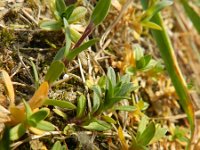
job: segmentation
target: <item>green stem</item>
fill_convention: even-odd
[[[151,30],[151,31],[156,42],[160,51],[162,57],[165,63],[166,68],[174,86],[178,95],[180,99],[180,103],[182,107],[187,115],[188,120],[190,124],[191,134],[191,141],[189,142],[193,142],[195,134],[195,127],[196,121],[194,113],[194,106],[193,106],[191,97],[188,91],[186,83],[180,70],[178,65],[174,50],[172,46],[171,42],[166,30],[161,16],[159,12],[158,14],[154,15],[154,17],[150,20],[153,22],[159,25],[162,29],[163,30]],[[149,1],[145,1],[141,0],[143,6],[147,6]],[[191,149],[191,145],[189,145],[190,147]]]

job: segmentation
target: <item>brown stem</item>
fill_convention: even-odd
[[[83,44],[84,39],[91,34],[91,33],[94,28],[94,25],[91,21],[88,26],[86,28],[84,32],[78,41],[74,46],[72,50],[80,46],[81,44],[82,42]]]

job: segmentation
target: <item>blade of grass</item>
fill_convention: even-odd
[[[195,12],[193,8],[189,5],[188,0],[181,0],[181,2],[184,8],[186,13],[192,22],[194,26],[200,35],[200,16],[196,13],[198,12]]]
[[[159,25],[162,29],[161,31],[159,30],[151,30],[151,31],[156,42],[160,50],[161,55],[165,63],[166,68],[169,74],[177,93],[180,99],[180,103],[182,107],[187,115],[188,120],[190,124],[191,134],[191,143],[194,139],[195,131],[195,121],[196,123],[194,112],[194,108],[192,102],[192,100],[188,91],[186,83],[181,72],[179,68],[175,54],[170,40],[165,28],[161,15],[158,13],[153,17],[151,21]],[[143,3],[145,3],[146,2],[144,0]],[[147,1],[146,1],[147,4],[149,2]]]

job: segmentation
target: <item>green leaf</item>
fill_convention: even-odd
[[[62,150],[62,146],[60,142],[61,141],[56,141],[56,143],[54,143],[53,148],[52,146],[51,150]]]
[[[167,132],[167,129],[166,128],[162,128],[159,124],[158,126],[157,124],[155,134],[153,138],[150,143],[155,143],[156,142],[165,136]]]
[[[149,122],[149,120],[147,116],[143,115],[138,127],[136,138],[138,138],[144,131],[146,127]]]
[[[5,126],[3,133],[4,134],[0,136],[2,136],[0,142],[0,149],[3,150],[10,150],[10,132],[9,134],[10,130],[9,127]]]
[[[134,46],[133,44],[134,56],[137,62],[138,61],[144,56],[144,50],[140,45],[136,44]]]
[[[138,144],[144,145],[144,146],[148,145],[150,141],[151,141],[155,134],[156,129],[155,128],[155,124],[152,122],[151,122],[142,133],[137,139]]]
[[[94,113],[100,108],[101,104],[101,98],[98,94],[98,93],[94,91],[95,89],[94,87],[93,89],[94,93],[93,94],[93,102],[92,113]],[[98,90],[97,88],[96,90]]]
[[[70,30],[71,40],[75,43],[80,39],[81,35],[79,32],[72,28],[70,28]]]
[[[77,109],[76,113],[76,117],[79,118],[83,116],[86,108],[86,99],[84,95],[81,95],[78,99]]]
[[[87,12],[87,9],[85,7],[79,6],[80,7],[76,7],[72,13],[69,19],[68,20],[69,23],[71,24],[79,21],[84,18]]]
[[[39,25],[40,27],[41,28],[45,30],[61,30],[62,28],[62,23],[58,21],[52,20],[48,20],[50,21],[41,21]]]
[[[91,122],[90,121],[89,125],[85,126],[83,126],[83,128],[96,131],[105,131],[110,129],[113,127],[111,125],[103,121],[99,120],[95,120]]]
[[[116,80],[116,75],[114,69],[111,67],[108,68],[107,77],[110,79],[112,86],[115,86],[117,81]]]
[[[24,99],[23,102],[25,107],[26,113],[26,117],[27,119],[32,115],[32,111],[30,106]]]
[[[98,40],[99,39],[94,39],[90,40],[86,42],[77,48],[73,49],[68,53],[66,57],[67,59],[67,60],[71,61],[72,60],[80,53],[91,46],[95,44]]]
[[[194,12],[196,11],[189,5],[188,0],[181,0],[181,2],[184,8],[186,13],[192,22],[194,26],[200,35],[200,16],[196,13],[198,12]]]
[[[67,52],[66,46],[61,48],[60,48],[56,54],[54,58],[54,61],[58,61],[61,60],[66,56]]]
[[[48,109],[41,109],[31,115],[28,119],[29,120],[27,120],[30,125],[34,127],[36,126],[36,124],[42,120],[44,120],[48,115],[50,113]]]
[[[133,84],[131,83],[123,83],[119,88],[119,90],[115,91],[114,89],[114,96],[117,97],[125,97],[131,92],[133,88]],[[115,89],[117,88],[119,87],[115,87]]]
[[[147,27],[152,29],[161,30],[163,29],[158,25],[152,22],[148,21],[143,21],[141,22],[142,26]]]
[[[134,136],[132,138],[132,142],[130,148],[128,149],[133,150],[148,150],[148,148],[146,146],[139,144]]]
[[[116,110],[125,111],[130,111],[131,112],[136,110],[137,108],[134,106],[116,106],[112,109]]]
[[[108,116],[104,116],[106,115],[102,116],[102,119],[107,122],[110,123],[116,124],[117,122],[112,118]]]
[[[124,83],[122,84],[126,83],[130,83],[131,78],[129,74],[127,74],[123,75],[120,79],[120,82]]]
[[[144,0],[140,0],[143,8],[146,10],[148,8],[149,2],[149,1]]]
[[[45,77],[45,80],[49,82],[50,83],[52,83],[59,78],[59,77],[62,73],[64,69],[65,66],[64,65],[61,61],[54,61],[50,66],[50,67]]]
[[[105,89],[106,87],[106,76],[101,76],[98,81],[98,86],[101,88]]]
[[[156,61],[151,59],[149,63],[144,67],[139,70],[146,72],[144,71],[148,71],[154,68],[157,64],[157,62]]]
[[[94,9],[91,17],[91,21],[96,25],[98,25],[104,20],[107,15],[111,4],[111,0],[105,0],[107,1],[103,0],[99,0],[96,5]]]
[[[129,66],[128,66],[125,71],[126,71],[127,74],[131,75],[135,75],[137,70],[135,67]]]
[[[55,126],[51,123],[47,121],[43,120],[39,122],[38,122],[35,127],[35,128],[45,131],[54,131],[55,130]]]
[[[54,112],[58,115],[65,119],[67,119],[67,117],[66,113],[65,113],[62,111],[58,109],[53,109]]]
[[[176,59],[174,50],[169,37],[165,28],[161,15],[159,13],[155,15],[154,16],[151,21],[159,25],[163,29],[162,31],[156,30],[152,30],[152,33],[155,40],[160,50],[161,54],[162,57],[165,63],[166,68],[169,74],[177,93],[180,99],[180,101],[179,101],[185,112],[187,114],[188,120],[190,124],[191,134],[191,138],[196,136],[192,136],[194,133],[195,135],[195,122],[194,107],[192,103],[192,100],[187,88],[186,83],[181,72]]]
[[[178,139],[179,140],[182,142],[187,142],[188,144],[189,140],[186,135],[189,133],[188,130],[188,129],[182,127],[176,126],[173,132],[172,139],[170,140],[174,140],[173,141]]]
[[[60,16],[64,13],[67,8],[65,4],[64,0],[56,0],[55,6],[56,4],[56,9]]]
[[[68,6],[66,10],[65,11],[64,13],[63,11],[62,17],[66,17],[65,18],[67,21],[69,19],[73,12],[75,8],[75,6],[73,5],[69,5],[71,6]],[[70,21],[68,21],[68,22],[69,22]]]
[[[140,59],[141,60],[136,61],[136,68],[139,69],[145,68],[147,66],[151,59],[151,55],[145,55],[145,56]]]
[[[71,47],[71,42],[72,44],[71,39],[71,37],[70,28],[68,23],[66,19],[64,18],[63,17],[64,27],[65,34],[65,38],[66,44],[65,42],[65,47],[64,47],[59,50],[54,58],[54,61],[61,60],[66,57],[69,52],[69,51]]]
[[[45,99],[44,105],[50,105],[57,106],[61,108],[70,109],[71,110],[76,109],[76,106],[73,104],[69,102],[62,100],[47,99],[46,101]]]
[[[159,2],[158,2],[154,5],[147,9],[143,16],[141,20],[144,21],[149,21],[153,16],[164,8],[173,4],[173,1],[169,0],[163,0]]]
[[[19,124],[18,124],[12,128],[10,130],[10,140],[12,141],[17,140],[22,136],[25,134],[26,130],[25,126],[23,126],[25,125],[21,123]]]

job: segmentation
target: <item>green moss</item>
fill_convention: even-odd
[[[12,45],[13,40],[14,42],[15,37],[14,32],[12,30],[4,29],[0,31],[0,42],[1,44],[0,45],[3,47],[8,47],[11,43]]]

